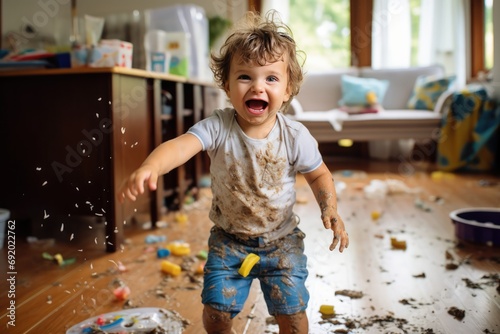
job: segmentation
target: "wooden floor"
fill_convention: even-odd
[[[431,174],[433,167],[422,163],[409,167],[396,162],[334,162],[330,164],[338,186],[346,185],[340,195],[339,210],[346,223],[351,240],[349,248],[343,253],[327,251],[332,235],[323,229],[318,208],[303,178],[299,178],[297,186],[298,198],[302,203],[296,205],[296,212],[301,218],[300,226],[306,234],[306,251],[309,261],[308,287],[312,296],[307,311],[310,323],[310,333],[500,333],[500,248],[460,242],[454,236],[454,226],[447,215],[453,210],[466,207],[500,207],[500,178],[490,175],[450,174]],[[7,282],[7,251],[5,246],[0,260],[3,275],[0,284],[0,333],[65,333],[68,328],[88,318],[130,307],[157,307],[176,311],[188,322],[183,333],[195,334],[204,333],[201,321],[201,276],[193,273],[200,260],[193,256],[205,249],[210,223],[207,218],[211,193],[205,191],[200,193],[200,200],[187,208],[188,222],[176,222],[174,213],[164,217],[167,226],[152,231],[139,228],[147,218],[138,215],[136,223],[128,222],[125,226],[128,239],[121,251],[112,254],[104,252],[103,223],[80,222],[80,230],[69,232],[69,228],[58,228],[49,238],[28,243],[23,237],[16,238],[15,288]],[[255,285],[243,311],[235,319],[235,333],[277,333],[277,326],[270,321],[259,287]],[[147,244],[144,239],[151,234],[166,237],[167,241],[182,240],[190,244],[193,257],[169,257],[172,262],[183,263],[186,270],[180,276],[172,278],[161,272],[155,249],[158,244]],[[411,193],[391,193],[382,201],[367,201],[362,190],[372,179],[393,180],[408,187]],[[60,253],[64,259],[75,258],[76,262],[62,267],[41,257],[44,252],[50,255]],[[111,291],[120,283],[130,287],[131,292],[127,301],[117,301]],[[336,317],[323,319],[318,311],[321,304],[334,305]],[[6,311],[11,302],[15,302],[15,327],[6,327],[11,312]],[[407,243],[407,250],[391,249],[391,236]],[[448,312],[453,307],[466,312],[460,321]],[[362,298],[354,298],[341,294],[343,289],[362,293]],[[377,210],[383,214],[378,220],[373,220],[371,214]],[[121,262],[126,268],[125,273],[117,270]],[[484,180],[491,182],[485,186]]]

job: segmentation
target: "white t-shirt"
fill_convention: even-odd
[[[241,129],[236,120],[236,112],[231,107],[224,110],[215,110],[212,115],[191,127],[187,132],[196,136],[202,144],[203,150],[207,152],[211,160],[210,171],[213,196],[212,205],[209,217],[218,226],[227,232],[244,239],[250,237],[262,237],[266,243],[280,238],[288,234],[297,226],[298,222],[293,212],[296,197],[295,188],[296,172],[307,173],[318,168],[323,163],[317,142],[304,125],[288,118],[281,113],[277,113],[277,121],[266,139],[254,139],[247,136]]]

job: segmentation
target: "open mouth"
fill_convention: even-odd
[[[264,112],[268,105],[268,102],[261,100],[254,99],[246,101],[246,105],[250,113],[257,114],[261,114]]]

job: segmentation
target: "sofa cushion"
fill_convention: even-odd
[[[348,75],[357,76],[359,69],[353,67],[351,68],[326,70],[319,72],[305,72],[304,81],[297,96],[305,112],[312,111],[326,111],[339,107],[338,102],[341,98],[341,77],[346,74]]]
[[[347,75],[343,75],[341,80],[342,88],[342,98],[339,102],[339,105],[344,106],[364,106],[370,104],[366,97],[370,93],[374,93],[376,97],[376,102],[384,99],[389,84],[389,80],[382,80],[371,78],[363,78]]]
[[[384,100],[380,102],[386,110],[397,109],[407,109],[407,104],[413,90],[417,78],[422,75],[427,75],[444,76],[444,68],[440,65],[432,65],[428,66],[402,68],[376,69],[361,66],[359,76],[362,77],[374,78],[378,79],[389,80],[390,84],[386,94]]]
[[[416,81],[414,89],[408,103],[408,108],[412,109],[427,110],[434,110],[436,103],[441,95],[451,87],[455,80],[455,76],[437,78],[436,76],[419,76]]]

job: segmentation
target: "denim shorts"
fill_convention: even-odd
[[[271,315],[288,315],[297,313],[306,309],[309,299],[309,294],[305,286],[305,282],[308,275],[307,264],[307,258],[304,254],[304,233],[298,228],[283,238],[264,245],[261,238],[242,240],[225,232],[220,227],[213,227],[210,235],[208,256],[204,271],[204,285],[202,293],[202,303],[221,311],[230,313],[232,318],[241,311],[248,296],[253,279],[258,278],[267,305],[268,311]],[[244,259],[250,252],[260,256],[260,260],[252,269],[247,277],[241,276],[238,271]]]

